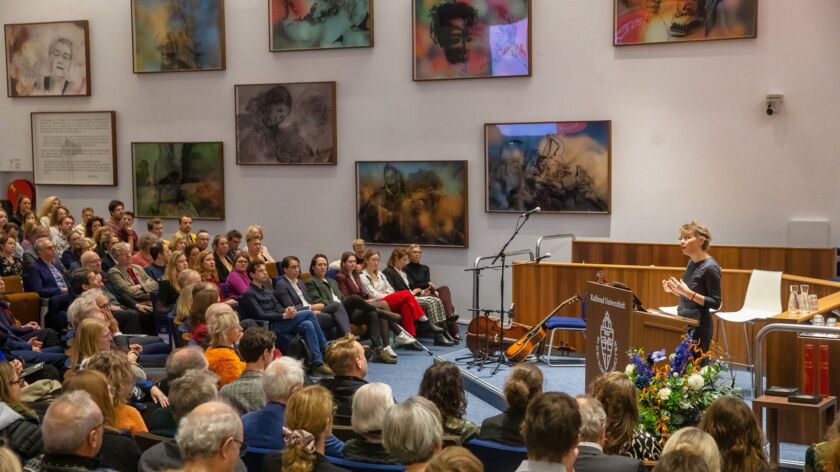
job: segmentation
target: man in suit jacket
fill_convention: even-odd
[[[575,472],[645,472],[645,468],[642,461],[628,457],[604,454],[606,415],[602,406],[597,399],[587,396],[577,396],[577,402],[581,416],[580,441],[578,445],[579,454],[574,464]]]
[[[154,334],[154,327],[152,312],[151,296],[158,291],[158,283],[149,276],[140,265],[131,264],[131,254],[127,244],[122,242],[113,245],[110,250],[111,255],[118,264],[108,270],[108,277],[115,295],[121,299],[129,299],[135,304],[131,307],[138,311],[143,334]]]
[[[313,311],[317,317],[322,331],[326,334],[334,328],[336,332],[336,337],[341,337],[351,332],[349,317],[341,302],[332,302],[328,304],[320,303],[312,303],[304,283],[298,278],[300,273],[300,260],[294,256],[286,256],[281,263],[281,268],[285,274],[280,278],[275,286],[275,296],[283,307],[293,306],[299,310],[307,309]]]
[[[64,331],[67,325],[66,310],[71,300],[68,288],[69,284],[62,269],[54,263],[56,254],[54,243],[47,237],[38,239],[35,243],[36,259],[25,267],[23,278],[25,290],[37,292],[41,298],[49,299],[49,307],[45,322],[46,326],[60,332]]]

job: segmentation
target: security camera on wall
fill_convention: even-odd
[[[766,113],[769,117],[780,112],[780,109],[783,102],[783,95],[779,94],[771,94],[766,96]]]

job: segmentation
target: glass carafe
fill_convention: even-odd
[[[788,309],[788,313],[794,315],[799,313],[799,286],[795,284],[791,284],[789,288],[790,288],[790,293],[789,300],[787,308]]]
[[[809,313],[810,311],[808,303],[809,288],[809,284],[800,284],[799,303],[799,309],[800,313]]]

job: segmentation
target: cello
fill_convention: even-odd
[[[579,295],[575,295],[564,301],[559,305],[540,322],[512,344],[506,349],[505,354],[508,360],[515,362],[522,362],[531,354],[538,344],[542,342],[547,336],[547,332],[543,326],[549,319],[566,306],[581,299]]]
[[[476,316],[470,323],[467,329],[466,340],[466,347],[474,354],[482,354],[487,356],[491,356],[498,352],[503,350],[528,332],[529,328],[527,326],[512,322],[510,327],[503,328],[498,318],[487,316]]]

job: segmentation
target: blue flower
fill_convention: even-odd
[[[636,388],[641,389],[646,387],[650,384],[649,380],[650,379],[640,375],[636,377],[635,376],[634,383]]]
[[[671,361],[670,366],[670,371],[673,375],[675,374],[682,375],[686,366],[693,356],[690,348],[693,341],[692,335],[687,335],[677,348]]]
[[[654,373],[650,366],[635,352],[632,357],[632,360],[636,368],[636,372],[638,376],[644,378],[646,383],[653,377]]]

